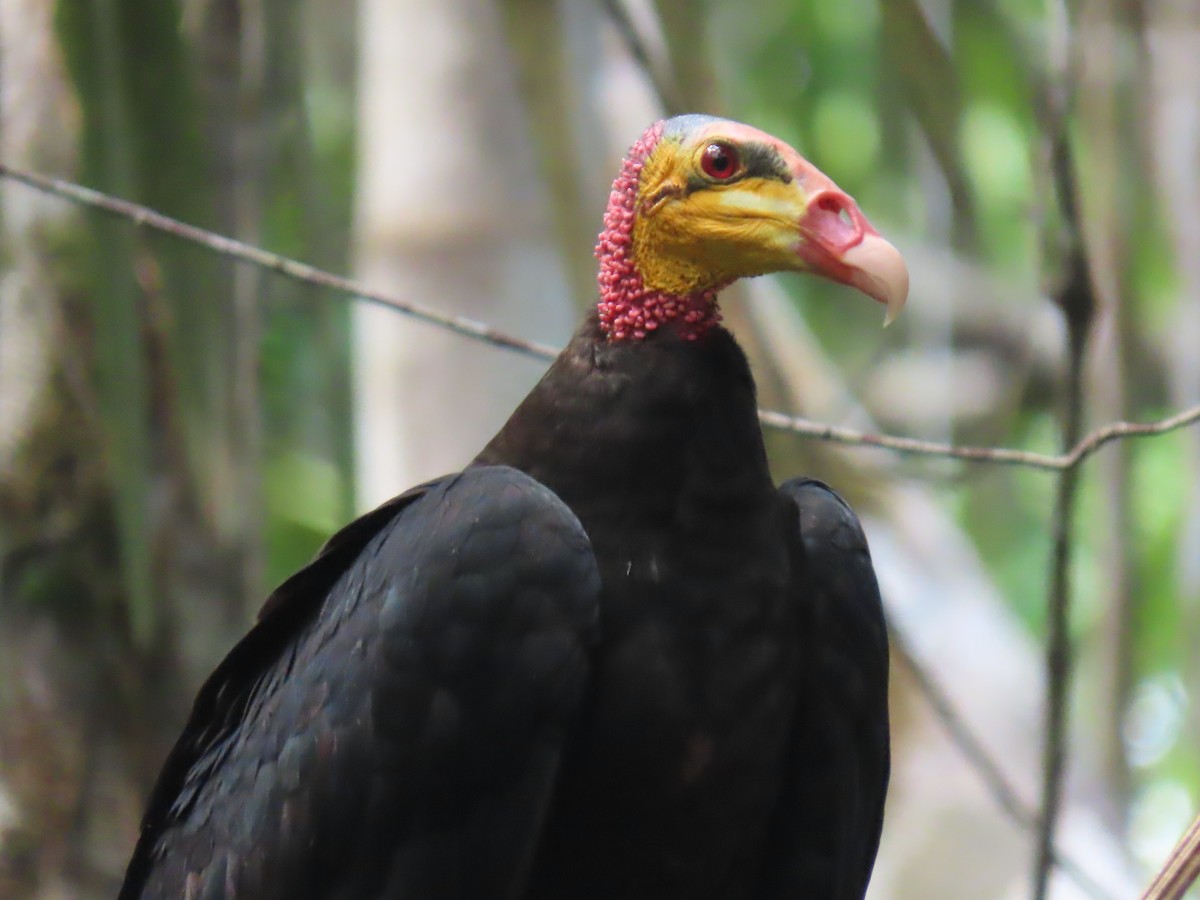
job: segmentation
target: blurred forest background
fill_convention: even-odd
[[[850,193],[907,256],[914,284],[907,314],[884,333],[874,304],[807,278],[758,279],[726,297],[727,318],[753,357],[764,407],[930,439],[1055,451],[1061,443],[1068,337],[1053,295],[1062,277],[1065,222],[1052,185],[1051,139],[1065,135],[1097,310],[1084,372],[1085,424],[1157,418],[1200,401],[1200,5],[1191,0],[707,0],[0,0],[0,161],[89,185],[422,303],[465,314],[526,337],[561,345],[593,295],[593,241],[622,152],[664,108],[729,114],[789,140]],[[143,800],[203,678],[249,624],[264,596],[355,512],[469,460],[545,366],[134,227],[3,181],[0,195],[0,897],[111,897],[132,847]],[[1200,803],[1200,436],[1195,429],[1109,446],[1081,467],[1072,559],[1071,634],[1077,645],[1061,848],[1089,879],[1055,876],[1053,897],[1131,897],[1157,867]],[[847,448],[773,431],[769,442],[779,478],[803,471],[832,482],[864,515],[896,634],[998,763],[1026,810],[1035,810],[1041,775],[1043,655],[1057,475],[1048,472]],[[933,710],[903,652],[893,668],[895,776],[872,898],[1029,897],[1034,837],[1006,811]]]

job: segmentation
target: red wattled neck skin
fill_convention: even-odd
[[[634,228],[636,224],[639,178],[644,164],[662,136],[663,123],[659,122],[649,128],[631,148],[614,183],[595,252],[599,265],[599,317],[601,328],[610,340],[641,340],[668,323],[683,339],[694,340],[718,325],[721,319],[716,300],[717,289],[708,289],[681,296],[647,288],[632,256]]]

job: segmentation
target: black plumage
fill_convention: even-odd
[[[696,342],[664,335],[639,344],[604,341],[593,316],[470,469],[410,491],[347,527],[268,601],[260,621],[208,681],[153,794],[121,897],[690,898],[860,897],[877,848],[888,769],[886,633],[865,540],[852,512],[818,481],[790,482],[778,491],[770,482],[748,365],[727,331]]]
[[[739,123],[687,115],[651,127],[630,153],[615,184],[599,247],[601,301],[532,392],[468,469],[413,489],[347,526],[268,599],[257,624],[211,675],[152,793],[120,898],[321,898],[413,900],[852,900],[863,897],[878,846],[888,777],[887,640],[879,593],[862,529],[846,504],[819,481],[771,482],[747,359],[716,315],[715,291],[732,277],[785,268],[807,269],[858,286],[896,311],[908,292],[904,263],[836,186],[784,143]],[[775,159],[789,177],[755,164]]]

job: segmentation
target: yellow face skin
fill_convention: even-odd
[[[632,257],[648,289],[681,296],[723,286],[739,278],[780,271],[808,271],[858,288],[888,306],[888,322],[901,309],[907,296],[908,276],[899,253],[872,228],[851,198],[789,145],[755,128],[727,120],[712,120],[688,133],[664,135],[644,163],[639,182],[637,217],[632,237]],[[715,143],[731,149],[737,156],[739,166],[727,180],[706,173],[703,166],[706,150]]]
[[[802,267],[795,250],[799,240],[798,223],[807,203],[793,184],[754,176],[726,183],[705,176],[700,163],[706,148],[717,139],[736,147],[734,139],[718,134],[700,136],[683,144],[666,139],[656,149],[642,170],[638,223],[633,235],[633,254],[647,288],[680,295],[723,285],[736,279]],[[708,186],[688,192],[688,178],[705,180]]]

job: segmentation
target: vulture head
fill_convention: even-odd
[[[698,115],[684,115],[654,124],[632,147],[613,186],[598,246],[601,326],[612,339],[641,339],[669,321],[687,338],[694,339],[719,322],[715,293],[736,279],[779,271],[805,271],[852,286],[886,305],[889,323],[906,303],[909,276],[900,253],[871,226],[853,199],[789,145],[757,129],[733,121]]]

